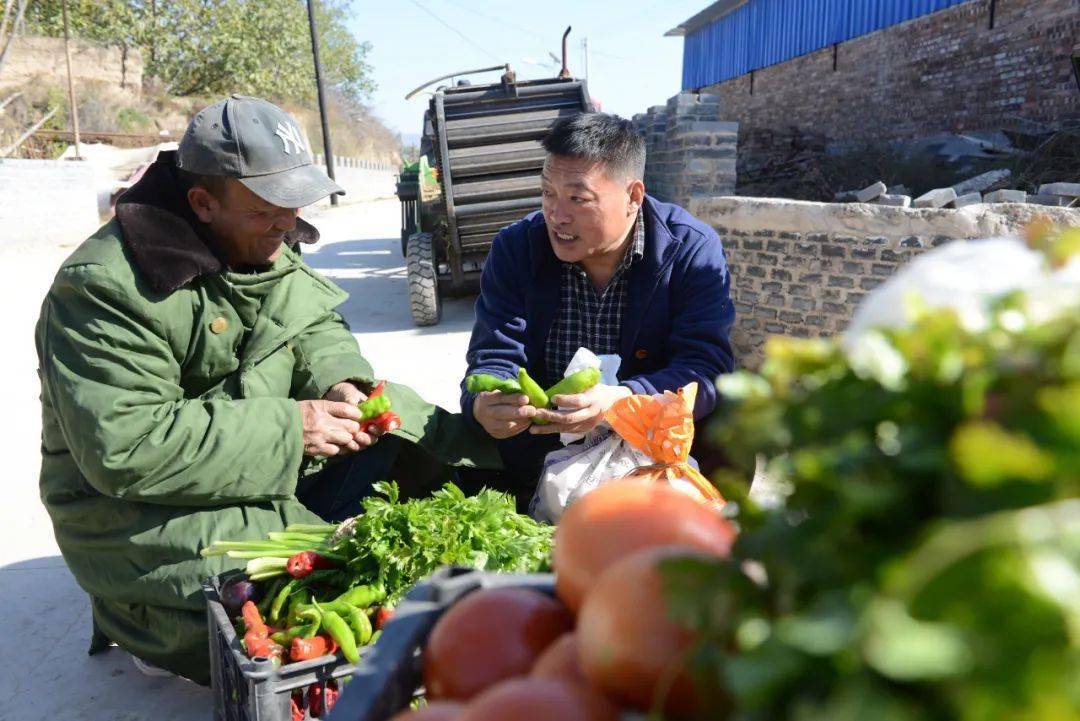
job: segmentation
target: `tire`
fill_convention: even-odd
[[[437,266],[435,260],[432,233],[414,233],[408,238],[406,250],[407,276],[409,287],[411,313],[414,324],[421,327],[435,325],[440,322],[442,309],[438,286]]]

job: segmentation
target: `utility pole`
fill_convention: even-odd
[[[331,146],[331,141],[326,107],[321,65],[319,57],[319,49],[314,8],[314,0],[307,0],[307,5],[317,88],[318,101],[319,105],[325,158],[326,158],[327,174],[331,180],[335,180],[334,161]],[[329,199],[332,206],[338,206],[337,194],[332,194]]]
[[[588,42],[587,37],[583,37],[581,43],[583,59],[583,75],[586,80],[588,79],[588,67],[589,63]]]
[[[62,16],[64,29],[65,49],[67,68],[67,79],[69,95],[70,113],[73,132],[76,159],[81,159],[80,140],[80,133],[78,121],[78,115],[73,83],[67,7],[67,0],[62,0]]]

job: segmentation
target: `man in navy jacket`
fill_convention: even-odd
[[[698,381],[695,419],[707,415],[716,404],[715,378],[735,365],[728,335],[736,313],[729,296],[730,279],[720,240],[712,228],[676,205],[663,203],[644,193],[645,144],[631,122],[608,114],[591,113],[560,120],[543,142],[548,153],[542,176],[542,209],[499,231],[483,270],[475,323],[467,356],[468,372],[512,378],[522,366],[545,388],[558,381],[575,351],[582,345],[599,354],[617,353],[622,359],[617,386],[599,385],[587,392],[553,398],[560,410],[533,408],[526,396],[467,392],[463,382],[462,413],[497,439],[512,485],[525,501],[533,493],[544,454],[557,447],[557,433],[591,431],[616,399],[633,394],[655,394]],[[542,417],[549,425],[533,424]]]

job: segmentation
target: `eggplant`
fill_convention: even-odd
[[[247,580],[242,578],[236,578],[225,583],[221,588],[219,594],[222,604],[231,615],[239,613],[244,603],[249,600],[257,602],[258,591],[256,585]]]

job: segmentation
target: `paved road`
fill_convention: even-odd
[[[3,455],[7,461],[4,504],[0,505],[0,609],[0,721],[47,719],[205,721],[211,714],[210,690],[176,679],[150,679],[136,672],[127,654],[115,649],[91,658],[86,655],[91,630],[88,600],[74,582],[58,553],[49,520],[38,498],[40,411],[32,335],[40,304],[58,264],[73,250],[75,244],[0,246],[0,257],[7,279],[0,287],[9,341],[0,358],[4,389]],[[464,370],[464,355],[472,319],[472,300],[452,300],[444,306],[444,322],[435,328],[415,329],[410,321],[403,259],[400,254],[396,200],[355,204],[315,213],[311,218],[323,233],[323,240],[304,257],[314,266],[352,294],[342,310],[378,376],[412,384],[426,398],[452,410],[457,410],[457,384]]]

